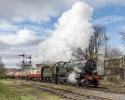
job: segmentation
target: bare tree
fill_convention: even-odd
[[[124,66],[123,68],[124,64],[124,61],[123,54],[120,50],[119,48],[115,47],[108,46],[107,51],[107,59],[105,59],[104,64],[105,68],[105,72],[106,78],[111,80],[111,81],[115,80],[115,82],[119,82],[119,78],[123,78],[124,76]],[[110,73],[110,77],[109,75]]]
[[[77,58],[80,59],[84,59],[84,57],[86,57],[90,59],[94,59],[96,62],[98,60],[99,54],[102,47],[105,47],[106,49],[106,43],[107,45],[108,38],[106,34],[106,28],[102,25],[95,25],[93,26],[94,32],[93,36],[91,36],[90,42],[88,48],[84,49],[78,48],[73,55]]]
[[[125,31],[121,31],[123,32],[120,32],[121,38],[123,42],[124,46],[125,44]]]
[[[0,59],[0,75],[4,74],[5,72],[5,68],[3,62],[1,61],[1,57]]]
[[[90,42],[88,49],[88,52],[90,59],[93,59],[97,61],[98,59],[99,54],[102,47],[104,47],[107,40],[106,37],[107,39],[106,32],[106,28],[102,25],[94,25],[93,27],[94,31],[94,35],[91,37]]]
[[[112,47],[108,46],[107,49],[107,57],[108,59],[112,59],[121,58],[119,57],[123,56],[122,50],[121,52],[120,49],[116,47]]]
[[[87,54],[85,49],[80,48],[76,48],[78,49],[74,50],[73,55],[76,61],[77,60],[81,60],[79,61],[84,60],[84,58],[85,58]]]

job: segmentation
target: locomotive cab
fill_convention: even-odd
[[[84,75],[84,82],[83,80],[84,86],[91,86],[91,85],[95,87],[98,87],[99,83],[100,78],[101,79],[96,70],[97,70],[97,66],[95,61],[93,60],[88,60],[86,63],[85,67],[84,68],[85,73],[84,73],[83,77]]]

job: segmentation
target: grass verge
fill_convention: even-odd
[[[61,100],[61,98],[59,98],[59,97],[49,93],[43,91],[39,89],[36,89],[36,88],[23,85],[22,85],[18,82],[10,80],[0,80],[0,100]]]

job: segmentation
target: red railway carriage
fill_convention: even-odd
[[[14,78],[20,78],[30,80],[40,80],[41,78],[41,68],[37,66],[38,64],[33,68],[31,69],[26,69],[19,72],[16,72],[14,76],[16,77]],[[40,64],[39,63],[39,65],[40,65]]]

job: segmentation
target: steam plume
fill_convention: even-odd
[[[86,48],[88,46],[89,40],[93,32],[92,27],[91,21],[91,17],[92,11],[93,9],[87,5],[87,4],[82,1],[78,1],[73,5],[71,9],[63,13],[56,24],[56,28],[50,36],[46,39],[40,45],[44,60],[53,61],[66,61],[72,58],[72,50],[78,48]]]
[[[74,85],[77,81],[76,78],[77,76],[75,72],[73,70],[73,72],[69,74],[68,78],[69,82],[73,83]]]

